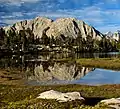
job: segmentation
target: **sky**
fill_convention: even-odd
[[[120,0],[0,0],[0,26],[10,25],[22,20],[31,19],[32,19],[38,16],[43,16],[48,17],[54,20],[58,18],[65,17],[73,17],[83,21],[88,24],[94,27],[98,30],[103,33],[105,33],[109,31],[116,32],[114,31],[120,30]]]

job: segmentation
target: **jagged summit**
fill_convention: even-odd
[[[114,39],[112,40],[119,41],[120,37],[120,30],[117,30],[117,31],[113,33],[113,32],[110,31],[105,34],[107,38]]]
[[[27,20],[19,22],[16,23],[11,26],[4,27],[4,28],[6,32],[12,28],[15,32],[19,32],[20,30],[24,30],[25,28],[25,30],[29,28],[33,33],[35,37],[36,38],[40,38],[45,34],[49,37],[60,37],[61,35],[65,37],[70,37],[75,38],[79,36],[80,35],[84,38],[85,38],[86,40],[87,36],[91,36],[93,39],[97,39],[100,40],[102,36],[102,34],[94,28],[88,25],[84,22],[80,20],[78,20],[74,18],[61,18],[57,19],[54,21],[51,19],[44,17],[36,17],[36,18],[31,20]]]
[[[34,49],[32,48],[37,48],[38,50],[38,44],[40,48],[40,50],[57,51],[55,50],[61,51],[65,51],[69,52],[69,50],[71,51],[80,52],[84,52],[105,51],[112,51],[114,48],[116,51],[116,47],[112,44],[110,43],[112,42],[111,38],[107,37],[93,27],[88,25],[84,21],[73,18],[61,18],[54,20],[44,17],[37,17],[34,19],[30,20],[26,20],[19,22],[16,23],[11,26],[7,26],[0,29],[0,41],[2,42],[0,47],[3,48],[11,49],[11,50],[15,49],[25,51],[26,50],[30,51],[29,50],[29,48]],[[15,48],[15,44],[18,47],[16,48]]]

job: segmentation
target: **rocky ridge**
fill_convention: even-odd
[[[45,32],[48,37],[53,37],[51,36],[58,37],[62,35],[66,37],[70,37],[75,38],[79,36],[77,35],[81,35],[83,38],[87,38],[87,36],[92,36],[94,40],[96,37],[99,41],[103,35],[94,28],[88,25],[82,21],[80,20],[78,20],[74,18],[60,18],[54,21],[48,18],[42,17],[36,17],[35,19],[31,20],[27,20],[15,23],[15,24],[11,26],[3,27],[3,28],[5,31],[5,33],[9,32],[7,31],[12,29],[16,32],[19,32],[21,30],[25,30],[29,28],[33,33],[36,38],[41,38],[44,33]]]
[[[107,38],[112,39],[118,42],[120,39],[120,31],[117,31],[113,33],[109,31],[110,32],[108,32],[105,34]]]
[[[59,49],[60,52],[61,50],[60,48],[54,48],[53,45],[56,47],[62,47],[62,50],[65,48],[67,48],[67,50],[65,49],[65,51],[69,51],[68,49],[70,49],[72,51],[78,51],[76,52],[83,51],[81,52],[88,51],[92,51],[90,52],[99,51],[106,51],[108,47],[109,48],[112,48],[111,41],[110,43],[109,38],[106,42],[105,36],[94,28],[94,27],[88,25],[84,22],[80,20],[78,20],[74,18],[61,18],[57,19],[54,21],[51,19],[43,17],[36,17],[35,19],[31,20],[27,20],[19,22],[16,23],[11,26],[4,27],[0,29],[0,41],[5,43],[0,44],[3,45],[7,46],[7,48],[14,49],[15,45],[19,47],[19,48],[16,49],[22,49],[22,51],[27,50],[30,48],[29,45],[38,45],[42,45],[42,49],[46,49],[49,51],[55,49],[53,50]],[[44,46],[48,46],[51,48],[49,49]],[[8,44],[9,42],[9,46]]]

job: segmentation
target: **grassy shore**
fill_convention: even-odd
[[[0,109],[43,109],[110,109],[105,105],[100,103],[101,100],[114,97],[120,97],[120,85],[107,85],[97,86],[77,85],[58,85],[40,86],[23,86],[21,82],[21,85],[19,85],[19,82],[17,82],[18,77],[16,75],[21,74],[20,72],[16,71],[11,73],[11,71],[5,70],[7,71],[1,70],[0,75]],[[44,100],[35,98],[38,96],[39,92],[40,93],[51,89],[63,92],[74,91],[79,91],[81,94],[85,99],[85,102],[75,101],[64,103],[60,103],[55,100]],[[80,59],[76,59],[76,62],[82,65],[83,66],[90,67],[94,67],[110,69],[120,70],[120,59],[112,58],[92,58],[88,59],[82,58]],[[63,61],[72,61],[69,59],[65,60]],[[20,80],[22,77],[19,75]]]
[[[0,85],[0,107],[4,109],[19,109],[17,108],[24,109],[109,109],[103,104],[99,103],[100,101],[100,100],[108,98],[116,97],[120,97],[120,85],[113,85],[95,86],[77,85],[66,85],[42,86],[26,86],[8,85]],[[85,98],[85,102],[75,101],[64,103],[60,103],[54,100],[48,100],[36,99],[39,93],[43,92],[47,90],[51,90],[51,89],[63,92],[73,91],[77,91],[81,92],[81,95]]]
[[[91,67],[103,68],[110,69],[120,70],[120,59],[118,58],[88,58],[90,59],[86,58],[83,58],[75,60],[78,61],[76,62],[82,65],[82,66]]]

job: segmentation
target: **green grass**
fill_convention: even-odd
[[[29,86],[11,85],[0,85],[0,109],[107,109],[107,106],[103,104],[100,103],[101,100],[115,97],[120,97],[120,85],[108,85],[96,86],[78,85],[58,85],[40,86]],[[40,93],[51,89],[63,92],[74,91],[79,91],[81,94],[85,99],[85,101],[84,102],[78,101],[78,100],[65,103],[60,103],[55,100],[48,100],[38,99],[36,98],[38,95]],[[111,58],[92,58],[88,59],[83,58],[79,59],[75,59],[77,63],[87,67],[94,67],[110,69],[120,70],[120,60],[119,58],[115,59]],[[66,60],[56,60],[59,61],[63,61],[67,62],[72,60],[68,59]]]
[[[83,58],[75,60],[78,61],[76,62],[82,65],[82,66],[91,67],[103,68],[110,69],[120,70],[120,59],[118,58],[93,58],[85,59],[87,58]]]
[[[119,97],[120,95],[120,85],[113,85],[95,86],[77,85],[66,85],[42,86],[24,86],[6,85],[0,85],[0,106],[1,108],[18,109],[18,108],[23,109],[28,109],[26,108],[35,109],[106,109],[106,106],[102,104],[99,103],[99,101],[106,98]],[[47,90],[51,90],[51,89],[63,92],[73,91],[77,91],[81,92],[81,95],[85,98],[85,102],[75,101],[64,103],[60,103],[54,100],[47,100],[37,99],[35,98],[39,95],[38,94]]]

